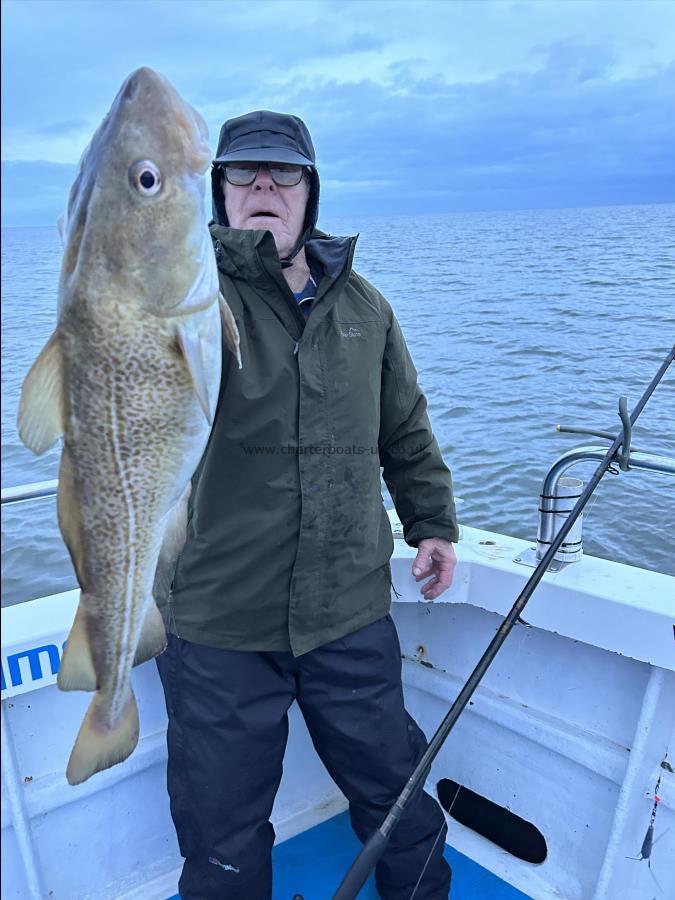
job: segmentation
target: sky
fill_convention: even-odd
[[[2,225],[52,225],[62,212],[79,157],[128,73],[145,64],[165,74],[207,121],[214,151],[222,121],[258,107],[300,114],[315,142],[322,187],[322,210],[334,216],[437,213],[472,210],[527,209],[662,202],[675,202],[675,3],[670,0],[399,0],[94,0],[2,0]]]

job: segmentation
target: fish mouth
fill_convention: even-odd
[[[280,218],[279,215],[273,212],[265,210],[261,210],[250,215],[249,218]]]

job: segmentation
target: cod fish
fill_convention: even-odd
[[[152,594],[158,559],[174,560],[185,537],[186,508],[191,478],[209,438],[219,391],[222,337],[239,361],[239,338],[234,318],[219,293],[217,272],[204,207],[204,175],[211,161],[205,121],[160,74],[143,67],[127,78],[84,153],[60,225],[64,248],[59,286],[57,327],[24,380],[17,428],[26,447],[40,455],[63,436],[57,505],[59,525],[81,588],[80,602],[66,645],[57,681],[60,689],[95,691],[72,751],[65,775],[72,785],[127,758],[138,743],[138,711],[131,684],[131,667],[160,654],[166,643],[165,627]]]

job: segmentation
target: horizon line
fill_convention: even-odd
[[[363,213],[358,212],[352,213],[362,219],[383,218],[406,218],[424,216],[455,215],[469,215],[479,213],[507,213],[587,209],[600,209],[607,208],[675,205],[675,198],[666,200],[654,200],[639,202],[626,202],[620,201],[598,204],[576,204],[560,206],[498,207],[478,207],[474,209],[448,209],[444,210],[394,213],[388,212],[375,213],[371,212]],[[0,228],[57,228],[57,221],[50,223],[36,223],[24,224],[0,223]],[[341,218],[352,214],[344,212],[329,214],[325,217]]]

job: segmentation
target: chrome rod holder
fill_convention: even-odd
[[[537,539],[537,546],[526,549],[515,558],[514,562],[535,569],[566,517],[562,504],[569,505],[570,510],[577,500],[569,494],[559,494],[559,485],[568,469],[579,462],[590,461],[600,462],[605,456],[609,448],[601,446],[581,446],[567,451],[552,465],[543,482],[540,498],[540,515]],[[667,457],[636,451],[627,454],[624,469],[621,463],[622,450],[618,450],[615,459],[620,468],[611,469],[617,475],[621,470],[637,469],[675,476],[675,460]],[[554,558],[546,571],[555,572],[582,558],[581,527],[578,532],[579,547],[570,547],[570,552]],[[567,537],[567,542],[576,542],[574,525]],[[579,482],[579,493],[584,487],[578,478],[569,480]]]
[[[553,492],[549,495],[543,488],[540,499],[536,554],[537,560],[541,559],[582,494],[584,483],[580,478],[561,475],[553,485]],[[582,535],[583,512],[578,518],[553,558],[560,562],[569,563],[578,561],[583,556]]]

